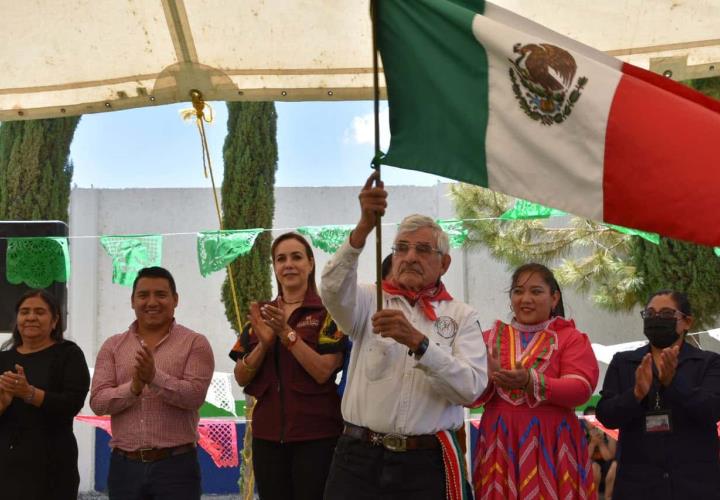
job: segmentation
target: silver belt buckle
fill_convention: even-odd
[[[146,463],[150,462],[150,460],[146,460],[144,456],[144,452],[153,450],[151,449],[153,448],[143,448],[138,450],[140,454],[140,458],[141,462]]]
[[[382,443],[385,448],[390,451],[397,452],[403,452],[407,451],[407,437],[402,435],[389,433],[384,435],[382,439]]]

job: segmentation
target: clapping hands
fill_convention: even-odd
[[[525,389],[530,381],[530,371],[524,368],[505,369],[501,368],[499,357],[493,346],[488,346],[488,373],[491,380],[497,385],[503,389],[507,390],[520,389]]]
[[[285,318],[284,305],[282,298],[279,298],[277,307],[271,304],[265,304],[259,309],[263,320],[266,325],[271,328],[275,336],[284,339],[287,334],[291,329]]]
[[[678,363],[679,346],[677,345],[663,349],[660,354],[659,358],[657,362],[658,378],[661,384],[666,387],[670,385],[675,375]]]
[[[9,397],[10,401],[13,397],[24,398],[30,393],[31,389],[25,374],[24,369],[21,365],[15,364],[15,372],[11,371],[7,371],[0,375],[0,390],[3,394],[0,397],[3,401]]]
[[[266,347],[272,346],[276,342],[277,337],[272,327],[267,324],[263,317],[261,307],[257,302],[253,302],[250,306],[249,320],[251,324],[253,331],[257,337],[259,342]]]
[[[141,348],[135,353],[135,364],[133,377],[131,383],[131,391],[138,396],[142,391],[145,385],[149,384],[153,381],[156,372],[154,358],[151,348],[141,341]]]
[[[655,362],[658,375],[658,379],[662,385],[666,387],[671,384],[677,370],[679,350],[679,346],[672,346],[661,351]],[[647,353],[643,358],[635,373],[635,380],[634,393],[636,400],[640,401],[647,395],[652,385],[653,377],[652,366],[654,361],[651,353]]]

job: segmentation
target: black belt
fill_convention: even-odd
[[[174,456],[190,452],[195,450],[195,444],[191,443],[174,447],[162,448],[147,448],[131,451],[127,451],[117,448],[113,448],[113,453],[124,457],[130,460],[145,462],[153,462],[165,459]]]
[[[404,435],[393,433],[381,433],[373,431],[367,428],[354,425],[346,422],[344,427],[343,434],[350,437],[366,442],[374,446],[382,446],[388,450],[398,452],[412,450],[435,449],[440,447],[440,443],[434,434],[416,435]]]

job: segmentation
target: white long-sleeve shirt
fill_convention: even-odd
[[[429,338],[429,347],[419,361],[408,355],[408,348],[392,339],[373,334],[371,319],[376,310],[376,293],[374,285],[358,285],[357,280],[357,264],[361,249],[354,249],[347,240],[322,271],[321,293],[324,304],[340,327],[353,341],[347,383],[342,402],[342,414],[346,421],[378,432],[410,435],[433,434],[440,430],[457,429],[463,424],[463,405],[471,403],[481,395],[487,384],[486,350],[477,313],[469,306],[457,300],[433,302],[437,318],[434,322],[427,319],[419,302],[414,307],[403,297],[383,293],[384,308],[401,310],[412,325]]]

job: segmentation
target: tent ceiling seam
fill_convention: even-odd
[[[0,89],[0,95],[9,95],[17,93],[26,93],[56,91],[68,90],[82,88],[89,88],[105,84],[110,85],[134,82],[140,82],[144,80],[155,80],[159,77],[160,73],[150,73],[152,74],[139,75],[131,77],[122,77],[111,79],[96,80],[83,82],[74,82],[62,84],[32,87],[25,87]],[[334,75],[357,74],[372,74],[373,68],[329,68],[327,69],[263,69],[231,70],[223,72],[227,75],[246,76],[281,75]]]
[[[625,56],[639,54],[680,50],[694,48],[708,47],[720,45],[720,39],[708,39],[710,40],[705,40],[686,42],[649,46],[610,50],[604,52],[611,56]]]
[[[198,62],[197,52],[194,43],[185,7],[184,0],[162,0],[163,7],[165,11],[169,30],[173,44],[177,54],[178,62],[183,63],[189,62],[196,63]]]

